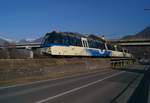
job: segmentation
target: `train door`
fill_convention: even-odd
[[[89,48],[88,42],[86,38],[81,38],[83,48],[84,47]]]

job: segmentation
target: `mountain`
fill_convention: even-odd
[[[135,58],[141,59],[145,58],[143,59],[147,58],[145,59],[149,58],[150,60],[150,47],[148,46],[127,46],[129,47],[126,46],[127,49],[133,54]],[[122,40],[137,40],[146,39],[150,39],[150,26],[146,27],[145,29],[138,33],[134,35],[129,35],[122,38]]]
[[[150,39],[150,26],[147,27],[142,31],[134,35],[128,35],[122,38],[123,39]]]
[[[40,38],[35,39],[33,42],[37,43],[41,43],[43,38],[44,37],[40,37]]]
[[[42,39],[42,37],[35,39],[22,39],[16,43],[21,44],[36,43],[41,43]]]
[[[7,45],[13,42],[14,42],[14,41],[1,36],[0,37],[0,46]]]

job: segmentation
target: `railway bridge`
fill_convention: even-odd
[[[113,40],[107,41],[113,44],[115,44],[120,45],[124,47],[129,46],[150,46],[150,39],[133,39],[129,40]]]

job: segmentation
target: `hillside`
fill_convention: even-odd
[[[122,38],[123,39],[150,39],[150,26],[147,27],[143,30],[142,31],[137,33],[138,34],[132,35],[128,35]]]
[[[127,50],[131,50],[130,51],[135,57],[140,59],[143,58],[150,58],[150,46],[130,46],[125,48],[129,49]],[[122,40],[128,40],[126,39],[130,40],[133,39],[131,40],[140,39],[150,39],[150,26],[147,27],[142,31],[134,35],[129,35],[122,38]]]

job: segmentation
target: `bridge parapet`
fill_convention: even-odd
[[[120,45],[123,46],[150,46],[150,39],[133,39],[135,40],[132,39],[130,40],[113,40],[109,41],[109,43],[114,44]]]

